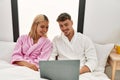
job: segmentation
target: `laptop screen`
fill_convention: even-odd
[[[79,80],[79,70],[80,60],[58,60],[54,61],[39,61],[40,70],[40,74],[41,78],[44,78],[50,80]]]

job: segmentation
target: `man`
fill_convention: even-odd
[[[59,25],[62,32],[62,34],[58,36],[56,36],[53,40],[53,51],[51,55],[50,60],[55,60],[55,59],[57,55],[58,60],[61,60],[76,59],[80,60],[80,68],[79,73],[83,76],[79,76],[82,77],[83,77],[82,79],[83,79],[92,80],[90,79],[97,80],[93,77],[89,77],[92,79],[85,78],[84,79],[84,75],[82,74],[85,74],[93,72],[96,67],[98,62],[97,61],[97,57],[95,48],[91,40],[86,36],[80,33],[74,31],[73,26],[72,28],[73,24],[73,20],[72,22],[71,17],[68,13],[63,13],[58,16],[57,21]],[[90,75],[92,74],[87,74]],[[80,79],[82,78],[79,79],[82,80]]]
[[[63,33],[59,36],[56,36],[53,40],[53,52],[51,56],[51,58],[54,58],[55,60],[55,56],[58,56],[58,59],[80,59],[81,63],[80,64],[80,74],[88,72],[90,72],[94,71],[95,68],[97,64],[97,59],[96,52],[94,46],[92,42],[89,38],[84,35],[80,33],[75,32],[72,26],[73,25],[73,21],[71,20],[71,16],[67,13],[63,13],[59,15],[57,19],[57,21],[59,24],[60,28],[62,32]]]

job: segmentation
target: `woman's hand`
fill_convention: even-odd
[[[25,66],[36,71],[38,71],[38,68],[33,64],[29,63],[25,61],[17,61],[13,63],[21,66]]]
[[[38,71],[38,68],[33,64],[29,63],[25,65],[25,66],[30,68],[36,71]]]

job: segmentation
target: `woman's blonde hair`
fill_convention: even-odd
[[[37,39],[37,28],[38,24],[42,21],[49,21],[46,15],[40,14],[35,17],[31,27],[31,29],[29,33],[29,35],[32,39],[33,37],[33,40]]]

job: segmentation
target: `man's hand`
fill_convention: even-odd
[[[86,73],[87,72],[91,72],[89,68],[85,65],[86,66],[83,66],[80,70],[80,74]]]

